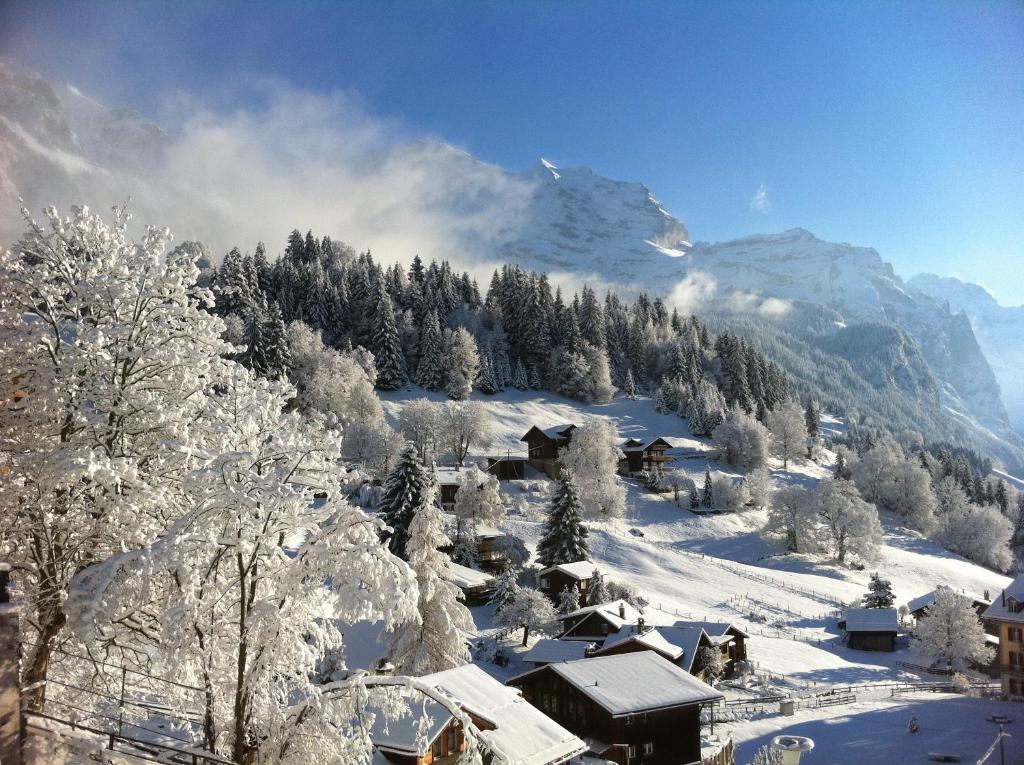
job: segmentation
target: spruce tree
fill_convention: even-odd
[[[697,492],[695,485],[691,487],[689,497],[689,506],[691,510],[696,510],[700,505],[700,498]]]
[[[376,315],[377,324],[373,337],[373,349],[377,370],[377,387],[386,390],[396,390],[406,384],[407,380],[404,356],[396,326],[390,297],[383,290],[377,302]]]
[[[817,403],[813,400],[809,400],[805,412],[805,422],[807,432],[810,438],[817,439],[820,434],[820,412]]]
[[[515,370],[512,380],[512,385],[519,390],[524,391],[528,389],[529,385],[526,370],[523,364],[522,359],[518,359],[516,363]]]
[[[580,593],[577,585],[573,584],[571,589],[566,584],[559,595],[559,603],[557,609],[558,614],[562,616],[577,611],[580,607]]]
[[[713,507],[714,500],[712,479],[709,468],[706,468],[702,497],[702,502],[703,506],[709,508]]]
[[[409,443],[402,452],[392,472],[387,476],[383,488],[383,494],[379,507],[379,516],[392,530],[388,538],[388,546],[391,552],[400,557],[405,558],[410,524],[416,509],[420,503],[427,481],[431,479],[420,460],[415,446]]]
[[[608,588],[604,580],[603,574],[598,570],[594,569],[588,590],[587,597],[587,605],[598,605],[606,602],[609,598]]]
[[[286,327],[280,310],[276,301],[271,299],[268,311],[266,326],[266,352],[265,356],[266,364],[266,376],[276,379],[285,377],[289,370],[291,360]]]
[[[863,596],[863,607],[868,608],[892,608],[895,599],[890,581],[881,578],[877,572],[871,575],[868,587],[870,591]]]
[[[498,391],[498,386],[495,379],[493,359],[493,355],[489,350],[480,355],[480,367],[476,382],[476,388],[486,395],[495,395]]]
[[[445,348],[436,311],[431,311],[427,316],[420,333],[419,363],[416,380],[419,385],[428,390],[440,390],[444,383],[444,358]]]
[[[267,343],[267,337],[265,329],[265,306],[254,306],[247,307],[245,322],[245,336],[246,348],[242,355],[242,362],[259,376],[272,376],[268,374]]]
[[[589,557],[589,546],[587,542],[588,531],[582,520],[584,509],[569,471],[562,469],[559,490],[549,510],[542,537],[537,548],[537,558],[545,567],[585,560]]]
[[[510,566],[502,571],[498,577],[496,582],[494,591],[488,601],[488,604],[494,606],[496,612],[513,601],[520,588],[518,584],[516,570]]]
[[[535,390],[539,390],[542,386],[540,375],[536,366],[532,366],[529,371],[529,387]]]
[[[623,385],[623,391],[626,397],[632,400],[637,398],[637,392],[636,385],[632,370],[630,367],[626,372],[626,376]]]

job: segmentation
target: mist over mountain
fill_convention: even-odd
[[[246,249],[264,239],[273,255],[291,228],[323,230],[386,261],[407,260],[413,253],[446,259],[484,278],[496,264],[508,262],[551,274],[554,281],[653,292],[683,310],[714,314],[729,322],[755,318],[754,326],[788,334],[805,349],[845,362],[861,384],[901,397],[901,420],[913,421],[915,407],[933,421],[932,434],[960,430],[1009,463],[1021,461],[1024,450],[1003,402],[1009,404],[1016,426],[1024,425],[1024,393],[1013,383],[1024,369],[1024,309],[1005,309],[976,286],[924,275],[906,284],[873,248],[823,241],[802,228],[715,243],[693,242],[685,223],[674,217],[644,184],[607,179],[584,167],[561,168],[543,160],[524,172],[509,172],[436,140],[409,140],[346,103],[293,93],[275,93],[266,114],[200,112],[168,131],[130,109],[106,107],[73,88],[0,64],[0,241],[11,243],[25,228],[16,207],[18,195],[35,215],[43,204],[107,206],[131,199],[137,222],[170,225],[179,239],[202,239],[219,255],[234,244]]]

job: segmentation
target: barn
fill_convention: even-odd
[[[845,612],[844,617],[839,623],[839,627],[845,631],[847,643],[853,649],[872,651],[895,651],[895,643],[898,632],[898,617],[897,610],[892,608],[850,608]]]

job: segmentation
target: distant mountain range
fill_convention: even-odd
[[[1024,461],[1024,444],[1013,428],[1024,429],[1024,308],[1003,308],[981,287],[925,274],[905,283],[874,249],[824,241],[802,228],[719,243],[693,242],[685,224],[672,216],[643,184],[609,180],[586,168],[559,168],[544,160],[522,174],[500,170],[452,148],[434,146],[432,160],[446,163],[452,177],[501,178],[501,187],[515,188],[514,212],[485,240],[453,230],[450,257],[466,266],[459,252],[491,262],[512,262],[553,275],[620,289],[638,288],[673,297],[682,308],[755,316],[762,322],[788,321],[787,330],[848,361],[871,386],[894,386],[929,409],[945,411],[990,449],[1011,461]],[[90,203],[101,208],[130,196],[141,220],[156,220],[163,201],[182,190],[153,188],[149,180],[176,140],[158,125],[130,109],[105,107],[68,85],[55,84],[0,62],[0,242],[12,242],[23,229],[15,201],[19,193],[34,214],[45,204]],[[454,183],[441,202],[472,209],[489,189]],[[892,331],[870,330],[883,346],[866,355],[848,330],[853,325],[892,327]],[[806,317],[808,306],[814,307],[815,326],[795,327],[793,317]],[[238,230],[236,242],[250,242],[252,234]],[[324,231],[335,237],[346,239],[346,231]]]

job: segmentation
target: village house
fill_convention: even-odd
[[[897,610],[893,608],[849,608],[838,626],[845,631],[846,641],[850,648],[869,651],[895,651],[895,644],[898,631],[898,617]]]
[[[455,701],[480,732],[480,738],[485,748],[484,763],[492,762],[494,750],[516,765],[563,765],[584,752],[587,747],[581,739],[525,701],[518,690],[503,685],[472,664],[418,678]],[[411,714],[401,718],[388,720],[378,713],[371,731],[371,736],[377,755],[392,765],[453,765],[467,747],[461,724],[445,707],[435,701],[427,701],[425,711],[422,699],[414,699]]]
[[[636,625],[628,625],[621,628],[618,632],[608,635],[600,648],[591,653],[595,656],[618,655],[626,653],[650,650],[693,675],[704,679],[704,667],[696,660],[698,652],[703,648],[720,648],[703,629],[695,627],[659,626],[647,626],[641,618]]]
[[[673,457],[666,455],[667,451],[672,448],[672,442],[662,437],[651,440],[632,438],[625,439],[618,444],[621,455],[619,462],[618,471],[623,476],[634,476],[641,473],[654,473],[662,471],[665,464],[673,461]]]
[[[620,632],[626,625],[636,625],[642,618],[642,614],[628,602],[622,599],[584,607],[558,617],[561,624],[560,640],[580,640],[602,644],[609,635]]]
[[[940,584],[936,589],[910,600],[907,604],[908,611],[917,623],[924,616],[927,608],[936,602],[936,596],[939,589],[952,589]],[[961,595],[969,599],[974,609],[980,618],[988,607],[991,601],[988,590],[981,596],[960,591],[956,591]],[[993,635],[997,635],[998,631],[995,626],[985,623],[986,631]]]
[[[1014,698],[1024,697],[1024,574],[1014,579],[994,600],[984,612],[983,619],[986,623],[994,625],[998,631],[999,648],[998,653],[998,665],[1003,693]]]
[[[527,442],[527,460],[529,465],[542,472],[552,479],[558,479],[562,466],[559,456],[559,450],[569,444],[573,432],[577,426],[573,424],[561,424],[543,429],[533,426],[520,440]]]
[[[442,574],[442,578],[456,585],[462,591],[466,605],[479,605],[485,603],[493,592],[495,584],[495,578],[488,573],[449,561],[445,570]]]
[[[522,480],[526,478],[526,470],[527,458],[523,456],[507,454],[506,456],[487,457],[487,471],[502,481],[513,480]]]
[[[594,564],[589,561],[579,561],[572,563],[555,565],[541,570],[538,574],[538,589],[548,595],[553,601],[557,602],[559,595],[566,586],[571,590],[573,586],[577,587],[581,596],[581,601],[584,601],[596,568]]]
[[[719,647],[725,667],[725,676],[731,676],[737,671],[739,663],[747,661],[747,654],[745,644],[749,635],[732,623],[684,620],[678,620],[672,626],[693,629],[702,629],[712,644]]]
[[[544,665],[512,678],[507,683],[521,689],[524,699],[587,742],[590,755],[624,765],[677,765],[702,761],[701,709],[723,698],[722,694],[652,651],[644,651]]]

